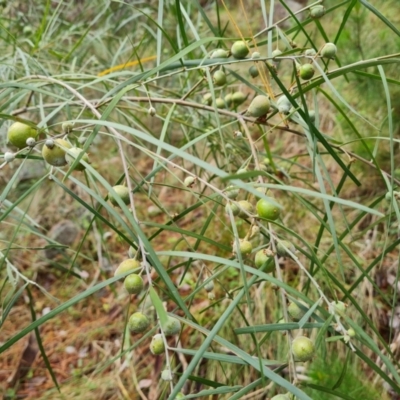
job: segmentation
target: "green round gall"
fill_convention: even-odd
[[[75,159],[83,153],[82,157],[81,158],[84,162],[89,163],[89,159],[88,154],[81,149],[76,147],[71,147],[66,153],[65,158],[68,164],[71,165],[74,163]],[[75,167],[74,169],[78,171],[82,171],[86,168],[80,161]]]
[[[122,274],[129,271],[134,272],[136,272],[140,267],[140,262],[135,259],[127,259],[120,263],[120,264],[117,268],[114,274],[114,276]]]
[[[249,68],[249,73],[252,78],[255,78],[259,76],[259,72],[257,67],[254,65]]]
[[[267,254],[267,252],[264,248],[263,250],[258,251],[255,256],[255,266],[258,268],[262,268],[269,260],[270,262],[270,258]],[[274,271],[275,267],[274,263],[271,262],[264,270],[264,272],[269,273]]]
[[[242,41],[237,41],[232,45],[231,50],[232,56],[237,59],[243,59],[248,55],[249,51],[246,42]]]
[[[316,118],[316,114],[314,110],[308,110],[309,118],[312,123],[314,123]]]
[[[320,18],[325,15],[325,7],[321,5],[317,5],[312,7],[311,6],[310,13],[311,18],[317,19]]]
[[[385,195],[385,200],[390,203],[391,203],[393,198],[393,194],[391,192],[387,192]]]
[[[33,30],[32,26],[28,25],[26,25],[25,27],[24,25],[23,32],[26,35],[30,35],[33,31]]]
[[[332,307],[335,311],[337,313],[340,315],[344,315],[346,312],[347,305],[344,302],[340,301],[333,301],[330,303]]]
[[[227,58],[229,56],[229,52],[223,49],[217,49],[215,50],[214,50],[210,57],[211,59],[220,58]]]
[[[212,103],[212,95],[211,93],[208,93],[204,94],[204,95],[202,99],[202,104],[205,104],[210,106]]]
[[[258,118],[263,116],[266,115],[269,110],[271,105],[268,97],[263,95],[257,95],[252,101],[248,108],[247,113],[249,115],[253,117]]]
[[[304,362],[308,361],[313,357],[315,353],[315,349],[314,344],[310,339],[304,336],[300,336],[296,338],[295,338],[292,343],[292,352],[295,360],[298,361]]]
[[[237,106],[241,104],[245,101],[246,101],[247,97],[245,94],[239,91],[235,92],[231,95],[231,100],[233,105]]]
[[[173,378],[172,375],[171,371],[168,369],[166,369],[162,371],[161,375],[161,379],[165,381],[172,381]]]
[[[132,246],[130,246],[128,250],[128,257],[131,259],[135,258],[137,254],[137,249],[136,249]]]
[[[307,49],[304,54],[305,56],[309,57],[313,57],[318,53],[314,50],[316,49],[311,48],[309,49]]]
[[[226,108],[225,107],[225,103],[224,99],[220,98],[216,98],[215,103],[216,107],[220,109]]]
[[[353,337],[357,336],[356,335],[356,333],[353,328],[349,328],[347,331],[348,336]]]
[[[66,152],[63,148],[71,149],[71,144],[63,139],[54,139],[54,147],[49,147],[45,144],[43,145],[42,150],[42,155],[45,161],[50,165],[59,167],[67,165]]]
[[[179,320],[173,317],[168,316],[166,321],[162,326],[163,331],[165,336],[172,336],[176,335],[180,332],[181,328],[181,324]]]
[[[286,395],[282,394],[278,394],[280,395],[277,395],[270,399],[273,400],[290,400],[290,398],[285,394]]]
[[[336,58],[335,57],[337,52],[337,48],[335,44],[331,43],[326,43],[323,48],[322,48],[320,53],[322,57],[332,59]]]
[[[234,203],[227,203],[225,207],[225,211],[227,215],[231,215],[230,214],[231,211],[233,216],[238,216],[240,212],[240,209],[238,205]]]
[[[7,137],[9,142],[13,145],[20,149],[27,147],[26,141],[30,138],[36,139],[38,134],[37,130],[26,124],[19,122],[15,122],[8,128]]]
[[[260,218],[263,218],[268,219],[274,221],[279,217],[280,213],[280,209],[274,204],[265,199],[261,199],[257,201],[256,207],[257,213]]]
[[[227,93],[229,94],[225,95],[224,100],[227,106],[229,107],[231,106],[233,102],[232,98],[233,94],[231,93]]]
[[[194,186],[196,179],[194,177],[190,176],[188,177],[186,177],[184,181],[184,186],[191,188]]]
[[[133,333],[142,333],[147,330],[150,324],[150,322],[146,316],[142,313],[140,312],[136,312],[130,316],[128,323],[129,330]]]
[[[159,355],[164,354],[165,350],[165,345],[161,334],[157,334],[153,336],[150,345],[150,350],[153,355]]]
[[[301,308],[299,305],[294,302],[290,302],[289,306],[288,307],[288,312],[291,317],[294,321],[298,321],[306,314],[308,306],[303,302],[299,302],[302,304],[307,308],[305,309]]]
[[[63,122],[62,125],[62,131],[67,134],[73,131],[74,125],[72,122]]]
[[[130,274],[125,278],[124,283],[125,288],[129,294],[139,294],[143,290],[144,284],[143,280],[139,275],[135,274]]]
[[[294,246],[291,242],[283,240],[282,240],[278,242],[276,246],[276,249],[278,256],[283,257],[290,257],[291,255],[288,251],[288,249],[291,253],[295,253],[296,250]]]
[[[251,253],[253,249],[252,243],[245,239],[239,239],[239,250],[242,255],[246,255]],[[239,251],[234,251],[235,254],[239,253],[237,252]],[[236,246],[236,241],[235,243],[235,248]]]
[[[221,70],[217,70],[214,74],[213,76],[214,82],[217,86],[221,86],[225,85],[227,81],[226,74]]]
[[[287,97],[283,95],[284,96],[279,97],[277,101],[277,107],[279,112],[286,115],[289,114],[292,107],[292,105],[288,98]]]
[[[126,186],[122,185],[115,185],[117,186],[113,186],[113,190],[115,191],[117,196],[122,200],[124,204],[129,204],[130,202],[129,194],[129,190]],[[108,196],[111,202],[114,206],[119,206],[116,199],[115,195],[109,191]]]
[[[299,74],[300,78],[304,80],[308,80],[312,78],[313,77],[315,72],[314,68],[312,64],[304,64],[299,67]]]
[[[238,202],[239,210],[238,216],[243,219],[249,218],[249,213],[250,215],[254,213],[254,209],[252,204],[249,202],[245,200],[242,200]]]
[[[236,199],[238,197],[240,190],[238,187],[234,186],[228,186],[225,190],[225,192],[226,196],[230,199]]]
[[[5,162],[10,163],[8,162],[12,162],[15,158],[15,153],[9,152],[5,152],[4,154],[4,158]]]
[[[215,281],[212,280],[208,281],[204,286],[204,290],[205,288],[206,292],[211,292],[214,288],[215,284],[214,286],[214,282]]]
[[[275,49],[277,50],[272,51],[271,55],[273,58],[278,57],[282,54],[282,51],[279,49]],[[275,60],[278,61],[279,63],[279,60]]]

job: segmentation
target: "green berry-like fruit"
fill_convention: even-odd
[[[126,204],[129,204],[130,200],[129,195],[129,190],[126,186],[122,185],[115,185],[117,186],[113,186],[113,190],[115,191],[117,196]],[[114,194],[110,192],[109,191],[108,196],[111,202],[114,206],[119,206],[116,199]]]
[[[130,274],[125,278],[124,283],[125,288],[129,294],[139,294],[143,290],[144,284],[143,280],[139,275],[135,274]]]
[[[212,103],[212,95],[211,93],[208,93],[204,94],[204,95],[202,99],[202,104],[211,105]]]
[[[227,215],[230,215],[230,212],[232,212],[233,216],[238,216],[240,212],[240,209],[238,205],[234,203],[227,203],[225,207],[225,211]]]
[[[165,345],[161,334],[157,334],[153,336],[150,345],[150,349],[151,353],[155,355],[159,355],[164,354],[165,350]]]
[[[176,396],[175,395],[175,400],[183,399],[185,396],[182,392],[178,392]]]
[[[292,352],[296,361],[299,361],[304,362],[310,360],[314,355],[315,351],[315,347],[313,341],[308,338],[304,336],[300,336],[296,338],[295,338],[292,343]]]
[[[304,64],[299,67],[298,71],[300,78],[304,80],[308,80],[312,78],[314,76],[315,70],[312,64]]]
[[[337,48],[335,44],[333,43],[326,43],[323,48],[322,48],[320,53],[322,57],[333,59],[335,58],[337,52]]]
[[[305,56],[309,57],[313,57],[318,53],[314,50],[316,49],[311,48],[309,49],[307,49],[304,54]]]
[[[272,51],[271,55],[273,58],[278,57],[282,54],[282,51],[279,49],[275,49],[277,50]],[[280,61],[278,60],[277,60],[278,62]]]
[[[179,333],[181,329],[181,324],[179,320],[173,317],[168,316],[167,320],[162,326],[163,331],[165,336],[173,336]]]
[[[240,210],[238,214],[239,217],[243,219],[248,218],[249,218],[249,214],[253,214],[254,213],[254,209],[252,204],[249,202],[245,200],[242,200],[238,202],[238,205]]]
[[[166,369],[162,371],[161,375],[161,379],[165,381],[172,381],[173,378],[172,375],[171,371],[168,369]]]
[[[20,149],[24,148],[28,145],[26,143],[27,139],[32,138],[36,139],[38,134],[37,130],[26,124],[19,122],[14,122],[8,129],[7,136],[10,143]]]
[[[234,58],[239,59],[243,59],[248,55],[249,51],[249,50],[246,43],[243,41],[237,41],[232,45],[231,50],[231,52]]]
[[[140,312],[136,312],[130,316],[128,323],[128,326],[131,332],[136,333],[141,333],[147,330],[150,324],[150,322],[146,316],[142,313]]]
[[[214,288],[215,284],[214,286],[214,282],[215,281],[211,280],[204,285],[204,288],[207,292],[211,292]]]
[[[8,163],[12,162],[15,158],[15,153],[9,152],[5,152],[4,155],[4,159],[6,163]]]
[[[184,183],[185,186],[191,188],[194,186],[196,179],[194,177],[190,176],[189,176],[185,178]]]
[[[231,100],[233,105],[237,106],[241,104],[245,101],[246,101],[247,97],[245,94],[239,91],[235,92],[231,95]],[[225,101],[227,101],[226,99],[225,97]]]
[[[130,246],[128,250],[128,257],[131,259],[135,258],[137,253],[137,249],[136,249],[132,246]]]
[[[122,261],[120,264],[117,268],[114,274],[114,276],[125,273],[126,272],[131,271],[132,273],[137,271],[140,267],[140,262],[135,259],[131,259],[133,258]]]
[[[268,97],[263,95],[257,95],[252,101],[247,111],[247,114],[253,117],[257,118],[266,115],[269,110],[271,105]]]
[[[256,51],[252,53],[251,58],[254,59],[259,59],[261,56],[259,52]]]
[[[66,151],[62,147],[69,149],[73,146],[68,142],[62,139],[55,139],[53,147],[48,147],[46,143],[42,148],[42,155],[45,161],[50,165],[59,167],[67,165],[66,155]]]
[[[225,192],[226,196],[230,199],[236,199],[238,197],[240,189],[238,187],[234,186],[228,186],[225,190]]]
[[[259,251],[258,251],[255,256],[255,266],[258,268],[262,268],[270,259],[271,258],[267,255],[267,251],[264,249]],[[270,263],[267,268],[264,269],[264,272],[269,273],[274,271],[275,270],[275,266],[274,263]]]
[[[285,394],[286,395],[281,394],[277,395],[270,399],[273,400],[290,400],[290,398]]]
[[[213,74],[214,82],[217,86],[221,86],[225,85],[227,81],[226,75],[222,70],[218,70]]]
[[[288,312],[291,317],[294,321],[298,321],[306,314],[307,310],[302,308],[297,304],[295,302],[291,302],[288,307]],[[300,303],[304,305],[307,309],[307,305],[303,302],[300,301]]]
[[[295,247],[294,246],[291,242],[283,240],[277,243],[276,248],[277,254],[281,257],[290,257],[291,255],[288,251],[288,249],[291,253],[295,253],[296,251]]]
[[[353,328],[349,328],[347,331],[348,336],[353,337],[357,336],[356,335],[356,333]]]
[[[292,107],[292,105],[288,98],[286,96],[282,96],[278,98],[277,103],[277,107],[279,112],[286,115],[289,114]]]
[[[224,100],[227,106],[229,107],[231,106],[233,102],[232,97],[233,96],[232,93],[227,93],[229,94],[225,95]]]
[[[62,131],[67,134],[73,131],[74,125],[72,122],[65,122],[63,123],[62,124]]]
[[[252,78],[255,78],[259,76],[259,72],[257,67],[254,65],[249,68],[249,73]]]
[[[321,5],[316,5],[310,9],[310,14],[311,18],[317,19],[320,18],[325,15],[325,7]]]
[[[218,58],[227,58],[229,56],[229,52],[223,49],[217,49],[215,50],[214,50],[210,57],[211,59]]]
[[[332,300],[331,305],[334,309],[336,313],[340,315],[344,315],[346,312],[347,305],[344,302],[340,301],[333,301]]]
[[[251,253],[253,249],[252,243],[245,239],[239,239],[239,250],[242,255],[246,255]],[[237,254],[238,252],[236,248],[236,241],[235,244],[235,248],[234,253]]]
[[[224,99],[220,98],[216,98],[215,103],[216,107],[220,109],[226,108],[225,107],[225,103]]]
[[[274,221],[279,217],[280,213],[280,209],[274,204],[265,199],[261,199],[257,202],[256,207],[257,213],[260,218],[263,218],[268,219]]]
[[[87,153],[86,152],[84,153],[82,149],[75,147],[71,147],[67,152],[65,156],[66,162],[70,165],[72,165],[77,157],[82,153],[83,153],[81,160],[86,161],[84,162],[89,163],[89,158]],[[86,167],[80,162],[75,166],[75,170],[79,171],[83,171]]]

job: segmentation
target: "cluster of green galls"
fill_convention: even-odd
[[[213,59],[226,59],[231,55],[238,60],[242,60],[246,58],[250,51],[248,42],[240,40],[233,43],[230,50],[218,49],[214,50],[210,57]],[[250,104],[245,115],[256,118],[262,118],[268,113],[271,107],[271,103],[269,97],[264,95],[256,95]],[[215,106],[218,108],[235,108],[245,102],[248,97],[240,91],[226,94],[224,98],[220,97],[215,98]],[[309,49],[305,51],[304,56],[314,58],[318,56],[329,59],[334,59],[336,55],[337,49],[335,43],[327,43],[317,52],[313,49]],[[302,80],[307,81],[313,78],[315,74],[315,68],[312,61],[308,63],[301,64],[296,61],[296,66],[297,74]],[[260,59],[260,53],[256,51],[251,54],[251,59],[255,61],[255,65],[252,65],[249,69],[249,73],[252,78],[258,77],[262,68],[262,63]],[[291,103],[284,95],[278,99],[277,106],[278,111],[285,114],[289,114],[293,108]],[[214,72],[213,77],[214,85],[220,87],[227,84],[227,77],[222,67]],[[310,16],[315,19],[320,18],[325,14],[325,8],[321,5],[316,5],[310,9]],[[203,97],[203,104],[213,105],[213,97],[211,93],[206,93]],[[276,49],[271,53],[273,61],[277,62],[281,61],[278,57],[283,54],[280,49]],[[310,116],[311,120],[315,116]]]
[[[80,161],[74,166],[74,170],[82,171],[86,168],[81,161],[82,160],[87,163],[89,163],[88,155],[81,149],[72,145],[67,140],[59,138],[48,138],[44,143],[42,149],[42,157],[50,166],[62,167],[68,165],[72,166],[77,158],[80,157]],[[36,140],[39,134],[38,130],[36,128],[24,123],[16,121],[8,128],[7,136],[9,143],[21,150],[27,147],[31,148],[35,147],[37,143]],[[62,124],[63,132],[67,134],[71,132],[73,128],[72,123],[66,122]],[[7,152],[4,156],[5,160],[10,163],[15,157],[15,153]]]
[[[134,258],[129,258],[120,263],[114,274],[115,276],[130,272],[132,272],[125,277],[124,283],[124,287],[129,294],[139,294],[143,291],[144,285],[143,279],[137,273],[140,269],[140,262]],[[151,324],[149,319],[143,312],[135,312],[130,317],[128,321],[128,328],[133,333],[144,333],[149,329]],[[174,317],[168,316],[166,321],[161,326],[163,332],[166,337],[173,336],[179,334],[181,327],[180,321]],[[155,355],[160,355],[165,353],[165,344],[161,334],[157,334],[152,337],[150,345],[150,351]],[[134,257],[134,253],[131,248],[129,251],[129,255]]]
[[[231,201],[228,202],[225,207],[226,213],[244,219],[251,217],[253,217],[269,221],[273,221],[277,220],[280,214],[280,209],[276,200],[271,197],[259,199],[256,204],[255,211],[252,204],[246,200],[235,201],[239,194],[239,189],[233,186],[229,186],[225,191],[226,195]],[[255,264],[257,268],[263,267],[265,272],[271,272],[275,269],[273,263],[266,265],[270,258],[274,253],[267,249],[262,249],[255,254]],[[238,239],[238,247],[235,242],[232,253],[237,254],[239,251],[243,256],[252,253],[253,249],[252,243],[246,238]],[[292,255],[295,251],[293,244],[284,240],[279,240],[276,244],[276,251],[277,255],[283,257]],[[262,192],[265,189],[260,188]]]

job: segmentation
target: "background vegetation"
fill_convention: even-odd
[[[400,36],[397,0],[247,1],[160,0],[156,1],[23,1],[1,2],[0,23],[0,369],[1,393],[5,398],[52,399],[153,399],[196,398],[219,399],[268,399],[287,392],[299,399],[400,399],[398,275],[399,213],[398,124],[400,109],[398,72]],[[89,161],[79,160],[62,167],[52,167],[43,161],[41,150],[47,140],[62,137],[89,154]],[[113,276],[118,265],[131,256],[140,261],[145,287],[141,294],[129,295],[124,288],[124,275]],[[248,200],[254,207],[260,198],[273,200],[281,215],[274,222],[250,212],[241,219],[229,212],[237,201]],[[34,146],[19,150],[6,141],[8,129],[14,121],[27,123],[40,131]],[[180,334],[163,338],[168,350],[157,357],[148,350],[152,336],[160,332],[167,313],[181,321]],[[303,364],[291,356],[291,340],[300,335],[311,337],[316,349],[314,357]],[[250,51],[246,59],[210,58],[216,48],[228,50],[236,40],[245,40]],[[255,119],[245,112],[256,94],[269,96],[272,106],[266,117]],[[131,314],[140,310],[152,321],[146,333],[132,334],[127,323]],[[128,205],[120,199],[115,207],[109,200],[115,185],[126,184],[130,193]],[[311,80],[300,79],[295,65],[313,64],[316,73]],[[326,42],[336,43],[337,53],[334,59],[319,57]],[[269,250],[269,261],[258,269],[254,262],[255,254],[264,248]],[[288,303],[303,304],[299,322],[288,316]],[[250,255],[234,251],[243,237],[253,244]],[[232,107],[225,97],[240,90],[247,99]],[[291,107],[288,115],[278,112],[278,98],[286,95]],[[219,87],[212,77],[219,68],[226,73],[227,83]],[[320,18],[310,18],[310,8],[323,4],[326,13]],[[284,239],[290,251],[282,256],[275,251]],[[227,189],[231,184],[241,190],[235,201]],[[345,314],[331,305],[339,300],[347,305]],[[171,382],[160,378],[165,368],[174,374]],[[255,67],[259,76],[251,77],[249,67]],[[65,131],[66,121],[74,127],[68,135]],[[305,58],[307,48],[319,53]],[[283,51],[279,58],[272,55],[276,49]],[[85,171],[73,170],[81,162]]]

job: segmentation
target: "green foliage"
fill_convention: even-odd
[[[5,2],[0,16],[0,262],[0,325],[6,333],[0,344],[0,355],[15,354],[19,341],[29,335],[36,340],[42,368],[32,368],[31,374],[44,370],[61,393],[85,397],[88,387],[85,377],[91,375],[98,399],[104,394],[119,397],[143,391],[151,397],[172,400],[182,391],[187,399],[205,396],[239,399],[253,393],[266,397],[288,392],[300,400],[377,398],[400,392],[399,367],[392,349],[397,333],[390,322],[396,310],[399,209],[398,204],[397,136],[399,107],[398,48],[400,41],[395,0],[374,3],[364,0],[316,1],[299,11],[290,2],[238,1],[151,1],[143,3],[97,0],[90,2]],[[57,370],[47,332],[62,331],[71,325],[78,330],[67,335],[75,345],[95,352],[72,363],[67,373]],[[15,121],[37,130],[36,142],[23,139],[7,144],[8,129]],[[133,269],[116,268],[129,257],[144,290],[124,290],[123,282]],[[305,356],[291,346],[297,336],[304,336],[311,349]],[[18,395],[18,385],[34,377],[28,374],[6,388],[9,397]],[[62,143],[55,162],[47,156],[55,142]],[[173,381],[157,381],[163,369]],[[152,336],[157,338],[159,351],[149,348]],[[23,309],[23,321],[12,320]],[[293,304],[301,307],[293,318]],[[259,20],[248,12],[257,9]],[[131,322],[132,314],[144,320]],[[99,331],[84,324],[100,325]],[[42,398],[52,398],[51,389]]]

